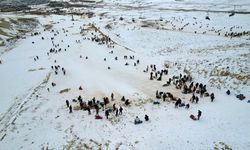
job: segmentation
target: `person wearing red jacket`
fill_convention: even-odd
[[[114,102],[113,107],[113,111],[117,110],[116,109],[116,105],[115,107],[116,104]]]

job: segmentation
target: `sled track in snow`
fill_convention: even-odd
[[[135,51],[131,49],[116,42],[110,37],[111,41],[116,44],[126,49],[127,50],[132,52],[135,53]],[[95,26],[93,26],[95,29],[103,35],[109,37],[108,35],[107,35],[102,31]]]

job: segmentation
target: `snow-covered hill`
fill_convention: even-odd
[[[68,12],[82,12],[82,16],[62,15],[46,15],[42,16],[32,15],[22,17],[35,18],[41,23],[30,33],[26,33],[25,38],[19,40],[13,45],[8,45],[1,47],[0,82],[0,147],[6,150],[21,149],[139,149],[157,150],[162,149],[235,149],[244,150],[250,148],[249,116],[250,82],[250,69],[249,14],[236,14],[230,18],[228,13],[199,11],[182,11],[174,9],[161,9],[165,4],[179,6],[188,9],[194,7],[194,3],[205,5],[198,9],[205,9],[209,5],[215,4],[216,11],[220,9],[217,1],[210,1],[206,3],[201,1],[105,1],[90,10],[78,8],[67,9]],[[199,99],[198,104],[190,102],[193,93],[183,94],[184,86],[179,89],[175,88],[176,79],[168,86],[163,86],[171,78],[181,76],[179,74],[192,76],[192,81],[186,81],[187,87],[192,82],[205,84],[209,94],[214,93],[215,99],[212,103],[210,98],[194,93]],[[95,97],[96,101],[103,102],[103,97],[108,97],[110,101],[105,107],[98,103],[99,114],[103,119],[95,119],[96,111],[93,106],[89,113],[80,109],[79,96],[87,103]],[[190,104],[190,108],[181,107],[177,108],[174,107],[176,101],[169,97],[165,100],[156,98],[156,91],[167,93],[172,93],[174,97],[179,98],[186,104]],[[154,76],[157,71],[168,70],[168,74],[163,74],[161,82],[156,79],[150,80],[151,65],[156,65],[156,71],[152,71]],[[105,110],[112,109],[114,102],[118,108],[123,106],[123,113],[116,116],[115,112],[111,111],[108,120],[105,116]],[[197,121],[190,119],[191,114],[197,116],[198,109],[202,111],[201,119]],[[231,7],[235,3],[240,5],[245,1],[223,1],[226,5]],[[134,120],[137,115],[142,120],[143,124],[135,125]],[[66,99],[73,106],[73,112],[69,114],[69,109],[66,105]],[[14,14],[4,14],[5,21],[17,16]],[[128,107],[121,99],[124,95],[131,103]],[[235,97],[239,94],[244,94],[244,101]],[[146,113],[149,117],[149,121],[144,120]],[[225,94],[228,89],[232,91],[230,95]],[[86,14],[93,11],[93,17]],[[111,100],[111,93],[114,93],[114,100]],[[247,6],[246,13],[249,8],[246,1],[244,8]]]

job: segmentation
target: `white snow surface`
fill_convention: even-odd
[[[250,149],[250,103],[246,102],[250,99],[250,48],[249,35],[231,38],[223,36],[232,26],[234,32],[250,31],[249,14],[238,14],[229,18],[227,13],[195,11],[183,12],[175,9],[183,8],[188,9],[198,8],[205,10],[209,7],[214,6],[214,10],[231,10],[235,4],[242,11],[248,11],[250,7],[248,2],[242,0],[232,1],[226,0],[220,1],[210,0],[206,1],[194,0],[173,1],[175,0],[115,1],[106,0],[91,11],[95,12],[95,17],[74,16],[74,22],[71,15],[58,15],[42,16],[30,15],[26,17],[35,17],[42,24],[33,32],[41,32],[34,37],[27,33],[26,38],[16,42],[14,48],[0,55],[0,84],[0,149],[8,150],[23,149],[105,149],[165,150],[169,149],[173,150],[192,149],[196,150],[213,149],[228,149],[245,150]],[[185,69],[190,71],[194,82],[206,84],[208,92],[215,94],[215,101],[211,102],[209,97],[201,97],[198,104],[191,103],[190,109],[180,108],[174,108],[174,102],[160,100],[160,105],[154,105],[156,90],[168,92],[188,103],[192,94],[184,94],[173,85],[166,87],[161,86],[173,75],[183,74]],[[95,120],[95,109],[91,110],[92,114],[88,115],[88,111],[76,110],[78,103],[71,101],[81,95],[86,103],[94,97],[101,101],[104,96],[110,97],[112,91],[115,96],[115,101],[110,101],[107,107],[111,108],[114,103],[124,108],[123,114],[116,117],[114,112],[110,113],[110,118],[106,120],[104,111],[100,109],[101,120]],[[165,64],[169,64],[169,74],[164,76],[162,81],[149,80],[149,74],[142,71],[151,64],[156,64],[158,70],[165,68]],[[102,33],[110,37],[115,43],[113,48],[85,39],[94,36],[90,34],[98,35]],[[192,114],[197,115],[198,110],[203,111],[200,121],[193,121],[188,117]],[[57,76],[51,68],[52,65],[59,65],[67,71],[65,76],[59,68]],[[120,99],[123,95],[133,103],[127,107]],[[73,113],[69,113],[65,103],[66,98],[73,107]],[[142,124],[134,125],[134,119],[137,115],[143,120]],[[61,52],[47,54],[51,48],[62,49]],[[220,70],[231,72],[229,76],[220,76]],[[236,98],[236,94],[244,94],[246,98],[241,101]],[[88,24],[93,24],[99,29],[96,33]],[[51,30],[44,30],[47,24],[53,24]],[[144,114],[149,115],[149,122],[144,121]],[[126,56],[135,56],[134,60],[122,58]],[[60,90],[71,88],[68,92],[60,93]],[[52,36],[55,44],[60,44],[56,48],[52,45]],[[231,89],[231,95],[226,95],[226,89]],[[139,59],[140,63],[136,66],[132,65]],[[1,52],[9,47],[0,47]],[[80,27],[84,28],[84,32],[80,34]],[[108,23],[112,27],[109,29],[105,28]],[[204,19],[208,14],[211,20]],[[50,86],[52,82],[56,83],[55,87]],[[141,27],[147,24],[154,24],[151,26]],[[177,30],[187,24],[183,30]],[[220,30],[221,35],[217,34],[216,30]],[[35,56],[39,56],[38,60],[34,61]],[[15,16],[15,14],[8,14],[5,16]],[[80,85],[84,90],[78,90]],[[240,81],[238,77],[244,77]],[[118,19],[123,16],[123,20]],[[80,43],[75,41],[80,39]],[[118,57],[117,62],[114,57]],[[126,61],[129,65],[125,66]]]

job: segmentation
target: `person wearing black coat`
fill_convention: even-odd
[[[175,108],[179,108],[178,107],[182,102],[183,101],[179,98],[175,103]]]
[[[70,104],[69,109],[69,113],[72,113],[72,106]]]
[[[119,110],[119,114],[122,115],[123,108],[120,106]]]
[[[197,119],[199,120],[201,116],[202,113],[199,109],[198,111],[198,115]]]
[[[214,93],[211,93],[210,98],[211,96],[211,102],[213,102],[215,98]]]
[[[149,119],[148,115],[145,115],[145,121],[148,121]]]
[[[115,110],[115,116],[118,117],[118,113],[119,111],[117,107]]]
[[[108,119],[109,114],[109,110],[106,110],[105,113],[106,118]]]
[[[198,96],[196,96],[195,99],[196,104],[198,104],[199,100]]]
[[[66,102],[67,107],[69,107],[69,101],[67,99]]]

